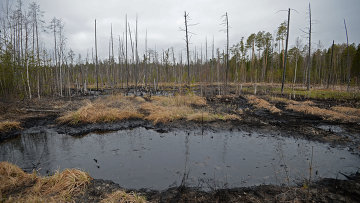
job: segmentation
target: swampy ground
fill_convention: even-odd
[[[335,148],[344,148],[359,157],[360,145],[360,93],[347,93],[331,90],[314,90],[310,95],[301,90],[292,91],[288,89],[284,95],[279,94],[278,87],[258,86],[255,95],[254,86],[243,87],[233,86],[227,95],[219,95],[217,86],[195,87],[190,92],[172,87],[163,87],[161,91],[152,92],[140,91],[136,94],[120,89],[116,91],[103,91],[88,95],[80,95],[69,98],[46,98],[20,101],[14,100],[1,101],[0,110],[0,142],[4,143],[17,138],[27,131],[40,131],[49,127],[60,134],[71,136],[84,136],[93,132],[106,132],[131,129],[141,127],[163,133],[179,130],[188,131],[209,131],[213,132],[256,129],[261,131],[278,132],[275,136],[301,139],[328,144]],[[163,190],[141,189],[131,190],[108,180],[92,179],[90,174],[85,175],[77,171],[63,174],[64,180],[69,175],[78,174],[81,183],[74,182],[70,184],[60,181],[45,182],[53,176],[45,177],[25,173],[15,166],[9,167],[7,163],[1,161],[0,180],[10,182],[6,187],[0,187],[0,193],[3,201],[39,200],[44,201],[71,201],[79,202],[120,201],[129,197],[129,201],[138,202],[146,201],[153,202],[274,202],[282,201],[345,202],[360,202],[360,173],[346,174],[338,174],[343,178],[337,179],[325,178],[314,181],[309,177],[295,185],[261,185],[249,187],[215,188],[205,191],[200,188],[190,187],[183,184]],[[68,185],[68,191],[59,192],[55,189],[62,184]],[[16,182],[16,178],[31,176],[28,181]],[[55,192],[63,195],[58,197]]]

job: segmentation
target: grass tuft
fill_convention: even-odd
[[[338,106],[331,107],[331,110],[336,111],[340,113],[344,113],[345,114],[359,117],[360,115],[360,109],[348,107],[339,106]]]
[[[30,174],[26,173],[16,165],[6,162],[0,162],[0,194],[5,195],[8,202],[67,202],[71,200],[73,196],[78,195],[83,193],[92,179],[87,173],[76,169],[67,169],[61,172],[57,172],[53,175],[48,177],[42,177],[38,176],[34,173]]]
[[[240,118],[235,115],[223,115],[213,114],[206,111],[207,103],[205,98],[197,96],[193,94],[186,95],[166,96],[152,96],[147,103],[143,97],[130,96],[114,95],[98,99],[93,102],[87,101],[84,106],[75,111],[71,111],[58,118],[58,122],[74,125],[82,123],[92,123],[111,122],[137,118],[145,119],[151,121],[155,124],[160,123],[166,123],[182,119],[190,121],[199,121],[228,120],[239,120]]]
[[[119,95],[117,96],[110,96],[102,99],[98,99],[93,102],[87,101],[85,105],[77,110],[68,112],[59,118],[57,119],[61,123],[68,123],[74,125],[81,123],[92,123],[111,122],[129,119],[140,118],[144,116],[138,112],[138,108],[137,106],[145,101],[143,98],[139,99],[139,97],[126,97]]]
[[[341,112],[328,109],[323,109],[315,106],[311,106],[307,104],[301,104],[297,105],[289,104],[285,107],[287,110],[291,110],[296,112],[300,112],[306,114],[318,116],[326,120],[333,121],[349,122],[351,123],[358,122],[360,121],[360,117],[352,115],[349,115]],[[334,108],[338,110],[340,109],[338,108]]]
[[[258,109],[264,109],[270,111],[272,113],[281,113],[281,110],[277,108],[273,105],[271,104],[267,101],[263,99],[257,98],[256,96],[252,95],[247,95],[246,98],[251,105]]]
[[[17,166],[8,162],[0,162],[0,194],[3,194],[10,190],[11,190],[17,187],[22,187],[29,184],[34,181],[37,177],[33,174],[28,174],[26,173],[21,169]]]
[[[21,129],[20,122],[16,121],[4,121],[0,122],[0,132],[8,132],[15,129]]]
[[[147,202],[145,198],[136,194],[137,193],[130,192],[132,193],[127,193],[123,191],[119,190],[107,195],[107,197],[100,202],[103,203],[143,203]]]

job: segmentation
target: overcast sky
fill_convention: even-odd
[[[216,47],[223,48],[225,44],[225,33],[221,32],[221,16],[227,11],[229,16],[230,32],[230,44],[238,43],[241,38],[262,30],[274,33],[280,23],[287,19],[287,12],[277,12],[290,8],[295,9],[291,15],[289,43],[291,47],[295,42],[296,37],[301,37],[304,43],[308,40],[301,30],[305,30],[308,26],[308,1],[294,0],[164,0],[36,0],[45,14],[44,18],[48,23],[52,17],[60,18],[64,21],[68,47],[85,56],[87,51],[91,53],[91,49],[94,45],[94,19],[97,18],[99,55],[103,57],[107,57],[110,32],[110,24],[112,23],[114,36],[120,36],[124,31],[125,13],[127,15],[132,27],[135,28],[135,19],[138,14],[139,49],[144,49],[145,31],[148,31],[148,47],[154,49],[160,50],[172,47],[178,52],[185,49],[184,34],[178,28],[184,26],[184,11],[189,12],[192,23],[199,23],[189,29],[196,34],[191,37],[192,47],[205,47],[205,40],[207,36],[209,48],[214,35]],[[343,20],[345,18],[347,23],[350,42],[358,44],[360,40],[360,0],[313,0],[311,6],[313,23],[313,47],[316,49],[319,39],[324,47],[330,46],[333,39],[337,43],[346,42]],[[49,34],[48,39],[44,36],[46,43],[51,45],[52,41]]]

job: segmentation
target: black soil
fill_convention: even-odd
[[[17,130],[4,133],[0,133],[0,142],[21,135],[22,131],[34,128],[50,127],[55,129],[59,133],[67,134],[73,136],[78,136],[85,135],[92,132],[103,132],[144,127],[148,129],[153,129],[159,132],[166,132],[176,129],[190,130],[199,128],[216,131],[218,130],[249,129],[255,128],[259,130],[267,131],[271,131],[275,130],[279,132],[279,136],[291,136],[310,140],[330,143],[334,145],[347,146],[352,151],[359,154],[360,144],[360,137],[345,135],[328,130],[318,128],[319,125],[332,125],[339,126],[347,132],[359,135],[360,131],[360,125],[357,123],[346,123],[335,121],[326,121],[317,116],[313,116],[286,110],[284,103],[274,103],[276,107],[282,110],[282,114],[274,114],[266,110],[259,110],[251,106],[243,96],[226,96],[220,97],[212,96],[207,98],[209,109],[215,112],[238,114],[237,110],[242,109],[241,121],[228,121],[230,122],[216,121],[207,123],[197,122],[177,121],[165,124],[159,124],[155,125],[149,121],[141,120],[130,120],[112,123],[108,123],[71,125],[63,125],[57,124],[56,119],[60,116],[62,112],[53,112],[27,117],[20,120],[22,125],[22,130]],[[252,187],[227,189],[225,188],[208,191],[202,191],[196,188],[180,187],[174,188],[170,188],[164,191],[140,190],[134,192],[146,197],[148,201],[153,202],[276,202],[293,201],[297,200],[301,201],[324,202],[360,202],[360,174],[358,173],[345,180],[325,179],[313,183],[306,187],[302,184],[298,186],[282,186],[264,185]],[[85,193],[75,198],[77,202],[98,202],[107,194],[119,189],[129,191],[110,181],[94,179],[91,183]],[[318,107],[325,108],[329,108],[336,105],[344,105],[351,106],[354,101],[318,100],[313,100]]]

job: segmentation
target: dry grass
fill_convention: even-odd
[[[323,109],[315,106],[311,106],[306,104],[303,104],[297,105],[290,104],[286,106],[286,110],[291,110],[297,112],[301,112],[301,113],[313,115],[321,117],[326,120],[334,121],[351,122],[358,122],[360,121],[360,117],[351,115],[344,114],[344,113],[327,109]]]
[[[85,191],[92,178],[85,172],[75,169],[67,169],[61,172],[56,172],[53,176],[43,177],[38,176],[34,173],[28,174],[23,171],[17,166],[7,162],[0,162],[0,194],[12,194],[7,196],[7,202],[68,202],[74,195],[78,195]],[[17,193],[13,194],[15,190]]]
[[[141,105],[141,109],[149,114],[144,118],[151,121],[152,121],[156,124],[157,123],[164,123],[171,122],[175,120],[183,119],[190,115],[194,113],[194,111],[191,107],[185,106],[162,106],[153,102],[149,103],[145,103]]]
[[[235,114],[225,114],[222,118],[222,120],[226,121],[230,120],[234,121],[238,121],[241,120],[241,117]]]
[[[16,129],[21,129],[20,122],[16,121],[4,121],[0,122],[0,132],[6,132]]]
[[[16,165],[6,162],[0,162],[0,202],[74,202],[73,197],[76,196],[82,195],[85,190],[92,179],[87,173],[76,169],[66,169],[61,172],[56,172],[53,176],[45,177],[37,176],[35,172],[31,174],[26,173]],[[117,191],[110,194],[101,202],[142,203],[147,201],[144,198],[134,193],[126,193],[122,191]]]
[[[280,97],[278,97],[268,96],[267,98],[269,101],[278,103],[279,102],[287,104],[291,104],[295,105],[302,104],[310,105],[314,105],[314,102],[313,102],[309,100],[308,100],[301,102],[297,101],[284,98]]]
[[[91,123],[110,122],[128,119],[138,118],[142,118],[144,116],[138,112],[138,105],[145,102],[144,98],[138,97],[127,97],[119,95],[114,96],[110,96],[103,98],[98,99],[93,102],[87,101],[85,105],[77,110],[68,112],[59,118],[57,119],[61,123],[77,124],[80,123]]]
[[[89,174],[80,170],[76,169],[66,169],[61,172],[57,172],[53,175],[48,177],[40,178],[34,186],[33,185],[32,192],[42,196],[46,196],[59,195],[63,197],[69,198],[74,195],[80,193],[85,190],[88,185],[92,179]]]
[[[132,192],[131,193],[127,193],[123,191],[119,190],[107,195],[107,197],[100,202],[103,203],[145,203],[146,201],[147,200],[143,197],[136,194]]]
[[[280,113],[281,111],[281,110],[277,108],[273,105],[271,104],[267,101],[263,99],[257,98],[256,96],[252,95],[247,95],[246,98],[251,105],[258,109],[265,109],[271,112],[272,113]]]
[[[206,101],[204,97],[201,97],[193,94],[189,94],[187,95],[179,95],[166,97],[164,96],[154,96],[151,98],[152,102],[157,104],[161,106],[172,106],[170,107],[176,106],[180,107],[185,106],[206,106]]]
[[[344,113],[345,114],[359,117],[360,115],[360,109],[348,107],[339,106],[338,106],[331,107],[331,110],[336,111],[340,113]]]
[[[190,121],[202,121],[225,120],[239,120],[240,118],[234,115],[223,115],[213,114],[206,111],[206,99],[192,94],[187,95],[165,96],[152,96],[147,103],[143,97],[126,96],[116,95],[98,99],[93,102],[87,101],[82,107],[75,111],[68,112],[59,118],[57,119],[61,123],[68,123],[73,125],[81,123],[94,123],[120,121],[125,119],[142,118],[153,122],[154,124],[159,123],[165,123],[183,119]]]
[[[18,167],[17,166],[7,162],[0,162],[0,194],[7,192],[5,191],[11,190],[17,187],[23,186],[29,184],[35,180],[37,178],[35,174],[28,174],[26,173]]]
[[[208,112],[206,109],[195,109],[192,107],[206,107],[207,104],[205,98],[194,95],[187,95],[183,96],[178,94],[177,96],[169,97],[156,96],[151,98],[151,103],[148,102],[141,105],[141,109],[148,114],[145,119],[152,121],[156,124],[157,123],[165,123],[177,120],[183,119],[189,121],[203,122],[208,122],[218,120],[240,120],[240,117],[235,115],[221,114],[216,114]]]
[[[215,114],[212,114],[208,112],[197,112],[192,114],[188,116],[187,115],[187,120],[192,121],[203,122],[201,121],[208,122],[216,120],[219,120],[219,116]]]

